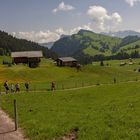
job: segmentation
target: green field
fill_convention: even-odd
[[[39,67],[35,69],[31,69],[26,66],[20,65],[9,67],[0,64],[1,90],[4,90],[2,85],[5,80],[8,79],[10,83],[20,82],[23,89],[23,83],[27,80],[30,82],[31,90],[36,90],[36,92],[31,92],[27,93],[23,92],[19,94],[10,94],[6,95],[4,94],[0,95],[0,107],[8,113],[13,118],[13,99],[17,99],[17,103],[19,126],[23,129],[25,136],[32,140],[52,140],[55,138],[59,138],[70,133],[73,129],[77,129],[78,140],[140,140],[140,81],[140,73],[133,70],[139,68],[140,59],[133,60],[134,65],[129,65],[129,60],[125,60],[121,61],[117,60],[113,61],[104,61],[105,66],[101,67],[99,62],[95,62],[91,65],[83,66],[81,71],[77,72],[75,68],[64,68],[56,67],[52,61],[43,59]],[[55,81],[59,90],[53,91],[48,91],[51,81]],[[120,62],[127,62],[126,66],[120,66]],[[118,82],[115,85],[113,82],[114,76]],[[63,84],[65,90],[61,89]],[[109,63],[109,67],[105,65]],[[91,87],[87,87],[88,85],[92,85]],[[0,59],[1,63],[3,58]]]
[[[17,98],[18,109],[18,113],[19,123],[21,127],[25,132],[26,136],[33,140],[48,140],[62,136],[68,133],[73,129],[78,128],[78,140],[94,140],[125,139],[132,139],[136,140],[140,139],[140,85],[139,81],[138,83],[120,84],[104,86],[99,86],[92,88],[83,89],[68,91],[61,91],[41,93],[33,93],[27,94],[27,93],[12,95],[4,96],[6,95],[1,96],[0,101],[2,108],[8,112],[12,116],[13,111],[12,104],[13,99]]]

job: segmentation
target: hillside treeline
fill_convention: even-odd
[[[140,58],[140,54],[139,51],[134,50],[134,52],[133,50],[130,54],[123,51],[120,52],[114,55],[108,56],[103,55],[103,54],[92,56],[87,55],[82,52],[81,52],[77,55],[73,56],[82,64],[89,64],[95,61],[111,60],[121,60],[131,58]]]
[[[41,46],[38,44],[34,42],[25,40],[26,39],[18,39],[7,33],[3,31],[0,31],[0,55],[9,55],[12,53],[10,52],[19,51],[33,51],[42,50],[44,57],[49,58],[55,58],[53,59],[57,58],[57,54],[45,47]]]

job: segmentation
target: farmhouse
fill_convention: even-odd
[[[40,58],[44,57],[43,56],[42,51],[24,51],[22,52],[13,52],[12,51],[11,56],[13,60],[13,63],[17,64],[21,63],[26,64],[28,64],[29,67],[37,67],[40,61]]]
[[[78,63],[79,62],[75,59],[71,57],[60,57],[62,58],[58,58],[57,61],[57,66],[65,66],[76,67]]]

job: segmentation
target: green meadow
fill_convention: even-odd
[[[18,82],[23,90],[24,90],[24,82],[29,81],[30,83],[30,90],[44,90],[48,91],[50,88],[51,83],[53,80],[56,84],[56,88],[59,89],[63,89],[79,87],[85,86],[92,85],[107,83],[113,83],[113,79],[116,78],[117,82],[131,81],[140,80],[140,76],[139,72],[134,71],[140,68],[139,61],[140,63],[140,59],[133,60],[134,65],[129,65],[129,60],[124,60],[120,61],[120,60],[109,61],[105,61],[104,64],[106,66],[100,66],[100,62],[92,62],[94,63],[89,65],[83,66],[81,67],[81,71],[76,72],[78,71],[74,68],[62,67],[57,67],[55,63],[51,60],[42,59],[42,61],[39,67],[31,69],[25,65],[15,65],[11,67],[9,67],[6,65],[0,65],[0,90],[4,92],[3,83],[5,80],[9,80],[9,84],[14,83],[14,84]],[[0,60],[1,64],[3,60],[12,61],[7,57],[2,58],[1,56]],[[121,67],[120,64],[121,62],[125,62],[128,64],[126,65]],[[109,64],[109,66],[106,65]]]
[[[53,138],[57,138],[69,133],[72,129],[78,129],[78,140],[101,140],[118,139],[116,140],[122,139],[131,140],[129,139],[139,140],[140,138],[140,82],[135,83],[119,84],[98,86],[91,88],[67,91],[60,91],[41,93],[24,93],[13,95],[2,95],[0,99],[0,104],[3,109],[13,118],[13,109],[12,105],[13,103],[13,99],[17,99],[18,118],[20,127],[25,131],[25,136],[33,140],[52,140]]]
[[[52,140],[55,138],[60,138],[66,134],[68,134],[75,129],[77,130],[77,140],[139,140],[140,138],[140,73],[135,70],[139,68],[140,59],[133,60],[133,65],[129,65],[129,60],[123,60],[105,61],[104,66],[100,66],[100,62],[93,62],[93,64],[82,66],[81,71],[77,72],[76,68],[59,67],[55,66],[55,63],[51,60],[42,59],[40,67],[33,69],[23,65],[16,65],[11,67],[0,65],[0,73],[1,91],[4,91],[3,87],[3,83],[6,79],[11,83],[19,82],[23,91],[24,89],[24,82],[29,80],[31,90],[36,90],[36,92],[31,92],[27,93],[25,92],[14,94],[7,94],[9,95],[1,94],[0,97],[0,107],[5,111],[13,118],[13,100],[16,99],[17,101],[18,119],[19,125],[23,130],[26,137],[32,140]],[[55,81],[57,89],[56,91],[49,91],[51,81]],[[126,66],[120,66],[120,62],[126,62]],[[116,84],[112,83],[114,78],[116,78]],[[0,59],[1,63],[3,58]],[[8,57],[3,59],[9,59]]]

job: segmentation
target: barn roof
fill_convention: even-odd
[[[16,58],[19,57],[26,57],[30,58],[35,57],[43,57],[42,51],[24,51],[22,52],[13,52],[11,53],[11,57],[15,58],[16,56]]]
[[[62,57],[58,59],[62,61],[64,62],[77,61],[77,60],[72,57]]]

